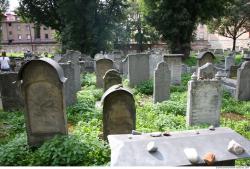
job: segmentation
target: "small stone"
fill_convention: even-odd
[[[149,142],[147,145],[147,151],[151,153],[155,152],[159,149],[158,148],[155,143],[156,142],[151,141],[153,142]]]
[[[132,130],[132,135],[141,135],[142,133],[135,130]]]
[[[184,152],[188,159],[192,164],[197,164],[199,160],[199,157],[197,152],[196,149],[192,148],[186,148],[185,147]]]
[[[133,138],[131,134],[130,136],[129,134],[128,139],[132,139]]]
[[[196,131],[196,134],[200,134],[200,132],[198,131]]]
[[[170,136],[172,135],[168,132],[164,132],[163,135],[164,136]]]
[[[241,145],[234,140],[231,140],[228,145],[228,151],[234,154],[239,155],[243,154],[245,151],[243,147],[241,146],[243,145]]]
[[[214,131],[215,129],[215,128],[212,124],[209,128],[209,130]]]
[[[209,152],[210,153],[205,154],[203,158],[204,162],[208,165],[213,165],[215,162],[215,155],[213,153]]]
[[[160,132],[153,132],[155,133],[151,133],[150,136],[153,137],[161,137],[162,135],[162,133]]]

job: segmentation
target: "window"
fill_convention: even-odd
[[[10,28],[12,25],[12,23],[11,23],[8,24]]]
[[[39,25],[35,25],[34,29],[34,33],[35,39],[40,39],[41,38],[41,34],[40,27]]]
[[[26,25],[26,30],[29,31],[30,31],[30,25]]]
[[[30,34],[27,34],[26,37],[27,40],[30,40],[31,38]]]
[[[48,30],[48,28],[47,27],[43,27],[43,30]]]
[[[17,25],[17,30],[20,31],[21,30],[21,26],[19,25]]]
[[[9,35],[12,35],[12,31],[9,31]]]
[[[19,34],[18,37],[19,41],[20,40],[22,39],[22,35]]]
[[[45,34],[45,39],[49,39],[49,35],[47,34]]]

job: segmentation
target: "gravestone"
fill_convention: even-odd
[[[229,78],[231,78],[236,79],[237,77],[237,71],[239,67],[240,66],[234,65],[230,67],[229,72]]]
[[[8,111],[23,110],[24,106],[24,102],[21,93],[19,85],[18,87],[17,79],[18,73],[14,72],[2,72],[4,73],[0,73],[0,89],[1,101],[2,107],[4,111]]]
[[[128,77],[128,57],[129,56],[125,57],[126,58],[122,60],[122,66],[123,72],[123,76]]]
[[[108,70],[105,74],[103,78],[104,80],[104,92],[110,88],[111,86],[115,85],[122,84],[122,79],[119,72],[118,71],[114,69],[109,69],[111,70]]]
[[[236,93],[236,99],[240,101],[249,101],[250,99],[250,61],[245,61],[238,70],[237,74],[237,78]]]
[[[222,88],[221,82],[219,78],[215,79],[203,80],[197,80],[197,77],[195,73],[194,73],[190,82],[189,80],[188,86],[187,107],[187,113],[186,117],[187,125],[191,126],[196,125],[203,124],[207,124],[217,126],[221,125],[220,124],[220,116]]]
[[[28,144],[35,147],[41,145],[45,141],[52,138],[56,135],[63,134],[63,135],[67,134],[67,128],[66,107],[65,103],[64,90],[63,90],[66,79],[64,76],[63,70],[59,64],[53,60],[48,58],[42,58],[44,59],[34,60],[30,61],[23,66],[19,72],[18,78],[21,83],[21,87],[25,102],[25,114],[26,128],[28,139]]]
[[[104,59],[106,58],[98,60],[96,62],[96,86],[99,88],[103,88],[104,86],[104,82],[103,77],[108,70],[113,69],[113,61],[109,59]]]
[[[64,91],[66,100],[66,105],[69,106],[70,106],[76,103],[77,99],[77,92],[75,88],[74,75],[75,71],[74,68],[74,64],[71,62],[67,62],[69,63],[60,63],[60,65],[62,68],[64,72],[64,76],[68,79],[67,80],[65,83]]]
[[[205,51],[207,52],[204,52],[200,53],[197,57],[198,61],[197,59],[197,66],[200,67],[206,64],[207,63],[214,63],[215,59],[215,57],[213,53],[209,52]]]
[[[145,81],[149,80],[149,54],[131,54],[133,55],[128,55],[128,74],[129,84],[132,88],[133,87]]]
[[[150,78],[153,78],[154,76],[154,72],[158,64],[164,61],[163,56],[160,54],[151,54],[149,57],[150,74]]]
[[[156,70],[155,68],[154,79],[154,90],[153,95],[154,103],[161,102],[169,99],[170,95],[170,89],[171,77],[171,73],[166,62],[162,62],[158,64]]]
[[[178,85],[181,83],[182,64],[182,57],[185,55],[181,54],[166,54],[164,57],[165,62],[167,63],[169,68],[171,72],[171,84]]]
[[[74,75],[75,89],[76,92],[81,90],[81,86],[80,73],[80,67],[79,58],[81,58],[81,53],[77,51],[69,50],[68,50],[65,55],[64,54],[59,62],[60,63],[66,63],[71,62],[73,67],[74,67]]]
[[[102,98],[103,110],[103,131],[104,139],[106,140],[108,135],[115,134],[127,134],[131,133],[132,130],[135,130],[136,114],[135,101],[132,94],[127,90],[121,87],[121,85],[115,85],[108,89],[104,94]]]
[[[225,60],[225,70],[228,71],[230,70],[231,66],[235,65],[235,60],[233,55],[230,55],[226,57]]]
[[[198,68],[198,79],[213,79],[215,76],[215,69],[213,64],[211,63],[206,63],[206,64]]]

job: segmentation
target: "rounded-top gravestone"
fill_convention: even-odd
[[[103,78],[104,80],[104,91],[108,90],[108,89],[114,85],[121,84],[122,84],[122,79],[119,72],[118,71],[114,69],[109,69],[111,70],[108,70],[105,74]]]
[[[103,88],[104,84],[103,77],[108,70],[113,69],[113,61],[111,59],[103,58],[105,59],[100,59],[96,61],[96,86],[99,88]]]
[[[196,66],[200,67],[206,64],[207,63],[214,63],[215,59],[215,57],[213,53],[211,52],[206,51],[201,53],[200,53],[197,58],[198,60],[198,65]]]
[[[51,59],[47,58],[42,59],[29,61],[23,66],[19,72],[18,78],[21,83],[22,94],[24,95],[25,105],[25,115],[26,127],[28,139],[28,144],[31,146],[37,146],[41,145],[44,141],[54,137],[55,135],[62,134],[67,134],[67,127],[66,110],[64,94],[64,84],[67,79],[64,76],[63,70],[58,63]]]

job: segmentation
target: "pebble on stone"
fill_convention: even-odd
[[[231,140],[228,145],[228,151],[234,154],[239,155],[243,154],[245,151],[243,147],[241,146],[243,145],[241,145],[234,140]]]
[[[208,165],[213,165],[215,163],[216,159],[215,158],[215,154],[214,154],[210,152],[206,154],[203,156],[203,158],[204,162]]]
[[[134,130],[132,130],[132,135],[142,135],[142,133],[138,131]]]
[[[132,135],[128,135],[128,139],[132,139]]]
[[[197,164],[199,161],[199,157],[197,152],[196,149],[192,148],[186,148],[185,147],[184,152],[189,161],[193,164]]]
[[[170,136],[172,135],[168,132],[164,132],[163,135],[164,136]]]
[[[214,131],[215,129],[215,128],[212,124],[209,128],[209,130]]]
[[[159,149],[158,148],[155,143],[156,142],[151,141],[153,142],[149,142],[147,145],[147,151],[151,153],[155,152]]]
[[[155,133],[151,133],[150,136],[153,137],[161,137],[162,135],[162,133],[160,132],[153,132]]]

